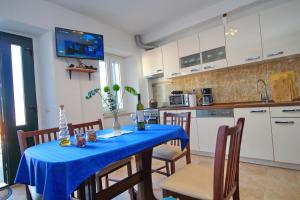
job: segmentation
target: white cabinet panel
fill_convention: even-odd
[[[272,130],[273,134],[274,152],[275,161],[283,162],[287,163],[300,164],[300,155],[299,157],[300,147],[299,143],[300,141],[300,119],[298,118],[272,118]]]
[[[300,14],[299,10],[300,6],[300,0],[294,0],[276,7],[265,10],[260,13],[261,30],[262,40],[264,59],[269,59],[284,56],[300,53]]]
[[[190,131],[190,149],[193,151],[200,151],[199,146],[198,129],[197,122],[196,118],[192,118],[191,120]]]
[[[199,34],[200,42],[201,40],[200,46],[200,50],[201,52],[213,49],[218,47],[225,46],[225,40],[224,31],[224,27],[222,26],[218,26],[201,32]]]
[[[171,78],[180,75],[179,58],[178,52],[178,48],[177,41],[162,46],[163,59],[164,71],[164,77],[167,78]]]
[[[259,20],[259,15],[252,15],[228,23],[225,28],[226,46],[226,51],[228,66],[232,66],[237,65],[254,62],[261,61],[262,59],[262,53],[261,40]],[[233,35],[229,33],[235,34]]]
[[[196,35],[192,35],[188,37],[178,40],[178,44],[179,56],[180,58],[183,57],[198,53],[200,52],[200,48],[199,46],[200,42],[199,41],[198,34]]]
[[[200,45],[200,49],[202,57],[202,70],[204,71],[208,71],[222,68],[227,67],[227,62],[226,58],[225,45],[224,26],[218,26],[213,28],[203,31],[199,33],[199,37],[201,42]],[[205,61],[208,60],[209,62]],[[222,59],[219,58],[222,57]]]
[[[217,135],[219,127],[223,125],[234,126],[234,118],[227,118],[206,117],[202,118],[197,118],[198,133],[199,141],[199,147],[200,151],[205,152],[211,153],[215,153],[215,151]]]
[[[145,77],[147,77],[162,73],[163,73],[162,51],[160,47],[158,48],[157,48],[144,52],[142,57],[143,69],[143,73]]]
[[[271,132],[270,113],[268,107],[263,107],[259,108],[240,108],[234,109],[234,115],[236,122],[238,118],[245,117],[245,122],[241,148],[241,157],[244,157],[257,159],[272,160],[274,159],[273,152],[272,136]]]
[[[271,116],[272,117],[290,117],[288,118],[296,117],[300,117],[300,106],[286,106],[282,107],[272,107],[270,108]]]
[[[178,46],[180,65],[180,71],[181,75],[187,75],[189,74],[201,72],[201,63],[200,48],[200,44],[198,34],[196,34],[185,38],[178,40]]]

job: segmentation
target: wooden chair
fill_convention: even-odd
[[[100,191],[104,189],[109,187],[109,182],[110,180],[115,182],[119,181],[114,179],[109,179],[109,174],[121,168],[126,166],[127,168],[127,172],[128,176],[132,176],[132,170],[131,161],[132,159],[133,158],[129,157],[111,164],[107,166],[96,174],[95,178],[97,179],[95,183],[90,179],[87,181],[91,182],[89,184],[97,184],[96,188],[100,189],[98,190]],[[102,130],[103,128],[102,122],[100,118],[96,121],[91,122],[76,124],[70,124],[70,133],[74,134],[74,130],[77,129],[83,129],[84,132],[91,129],[96,129],[93,127],[97,127],[96,130]],[[130,199],[132,200],[136,199],[134,188],[129,189]],[[102,178],[105,178],[105,187],[103,187],[102,182]],[[94,191],[92,192],[96,192],[98,191]]]
[[[183,152],[181,149],[179,140],[173,140],[167,144],[163,144],[155,148],[154,147],[152,158],[165,162],[164,166],[152,170],[152,172],[156,172],[163,175],[169,176],[174,173],[175,173],[175,162],[181,158],[185,156],[186,158],[186,162],[187,164],[191,163],[190,146],[189,144],[187,145],[185,150]],[[191,112],[181,113],[170,113],[164,112],[163,119],[163,124],[179,125],[180,126],[185,129],[187,135],[190,137],[190,128],[191,116]],[[166,168],[166,172],[160,171],[165,168]],[[170,163],[170,167],[169,169],[169,165]],[[171,172],[170,170],[171,167]]]
[[[53,128],[41,130],[24,132],[25,131],[19,130],[17,131],[19,146],[21,154],[23,154],[26,149],[31,146],[44,143],[48,141],[57,140],[59,130],[58,126],[57,128]],[[26,185],[26,194],[27,200],[42,200],[42,195],[37,193],[34,186],[30,186]]]
[[[194,165],[192,164],[188,165],[166,179],[160,184],[163,189],[163,197],[172,196],[183,200],[202,199],[225,200],[232,198],[235,200],[239,200],[239,171],[240,149],[244,124],[245,119],[241,117],[238,121],[236,126],[230,128],[227,126],[222,126],[219,128],[216,145],[214,164],[214,169],[199,165]],[[226,148],[228,139],[230,140],[228,158],[226,167],[225,168],[226,158]]]

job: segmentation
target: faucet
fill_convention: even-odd
[[[257,92],[259,92],[259,88],[258,87],[260,82],[263,83],[264,87],[264,92],[261,93],[261,101],[264,103],[269,103],[269,97],[267,91],[267,85],[265,81],[261,79],[260,79],[258,80],[257,81]]]

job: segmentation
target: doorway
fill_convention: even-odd
[[[0,181],[10,185],[13,184],[20,158],[20,154],[17,134],[17,130],[22,130],[26,131],[38,129],[38,124],[36,99],[34,71],[33,52],[33,46],[31,38],[16,35],[3,32],[0,32],[0,110],[1,114],[0,119],[1,153],[0,156],[2,159],[2,163],[0,163]]]

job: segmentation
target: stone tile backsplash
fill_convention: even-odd
[[[298,93],[300,95],[300,55],[297,56],[290,57],[269,61],[265,61],[257,63],[225,68],[223,69],[195,74],[182,77],[175,78],[169,81],[158,82],[152,84],[153,90],[153,97],[159,102],[168,102],[168,96],[172,90],[182,90],[187,92],[191,92],[193,88],[196,88],[198,98],[201,98],[200,88],[209,87],[213,88],[214,103],[242,102],[251,101],[260,101],[260,94],[257,92],[256,83],[259,78],[265,80],[268,85],[268,93],[271,95],[269,84],[269,75],[278,72],[291,71],[291,70],[296,72],[296,81]]]

